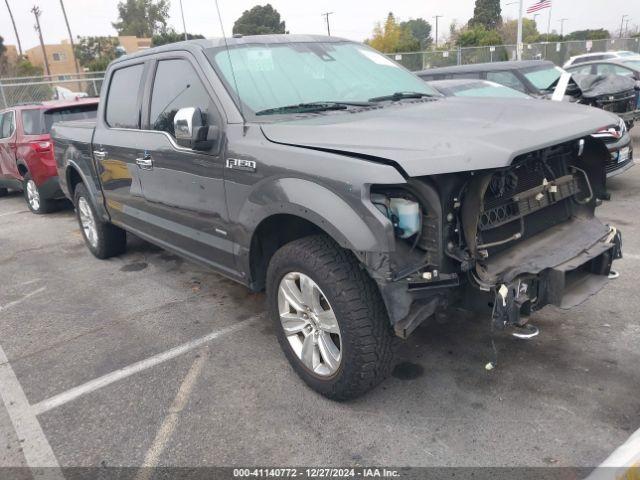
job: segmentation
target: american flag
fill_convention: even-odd
[[[530,14],[546,8],[550,8],[551,6],[551,0],[541,0],[531,6],[527,9],[527,13]]]

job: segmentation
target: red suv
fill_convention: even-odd
[[[0,111],[0,197],[7,194],[8,189],[22,190],[30,210],[38,214],[52,211],[56,204],[56,200],[64,197],[59,186],[50,133],[53,122],[96,118],[98,99],[79,99],[74,101],[59,101],[12,107]]]

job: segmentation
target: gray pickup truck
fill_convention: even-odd
[[[52,133],[62,189],[74,202],[86,244],[95,257],[106,258],[125,252],[127,231],[217,271],[257,292],[266,288],[268,313],[277,326],[277,337],[294,370],[315,390],[333,399],[355,398],[380,382],[391,368],[396,337],[406,338],[421,322],[452,308],[465,308],[486,315],[488,327],[525,329],[529,314],[548,304],[571,308],[596,292],[606,283],[613,260],[621,257],[621,233],[594,217],[598,193],[604,190],[606,146],[589,134],[619,123],[616,116],[595,109],[559,103],[512,100],[444,98],[417,77],[367,46],[333,37],[274,35],[178,43],[120,58],[108,66],[96,122],[56,123]]]

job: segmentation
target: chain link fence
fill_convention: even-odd
[[[71,99],[80,96],[95,97],[99,96],[105,72],[89,72],[90,73],[31,77],[0,78],[0,108],[29,103],[60,99]],[[439,67],[511,60],[516,60],[516,45],[503,45],[499,46],[467,47],[450,50],[444,50],[391,54],[387,56],[413,71]],[[572,56],[588,53],[624,50],[640,53],[640,38],[628,38],[586,41],[547,42],[541,43],[523,44],[523,60],[550,60],[561,67]]]
[[[0,109],[16,105],[63,99],[73,99],[79,97],[94,97],[99,96],[105,72],[92,72],[88,73],[32,77],[18,77],[0,78]]]
[[[517,55],[515,44],[498,46],[469,47],[445,50],[390,54],[386,55],[412,71],[422,70],[430,68],[500,61],[515,60]],[[585,41],[550,42],[523,44],[522,60],[550,60],[561,67],[571,56],[589,53],[624,50],[632,51],[640,54],[640,38],[628,38],[624,39],[613,39]]]

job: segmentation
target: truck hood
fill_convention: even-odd
[[[571,104],[530,99],[492,99],[451,97],[428,101],[389,105],[382,108],[362,111],[329,113],[301,119],[260,125],[267,140],[278,143],[395,162],[409,177],[503,167],[508,166],[519,155],[589,135],[606,126],[618,124],[619,119],[614,115],[595,108]]]

